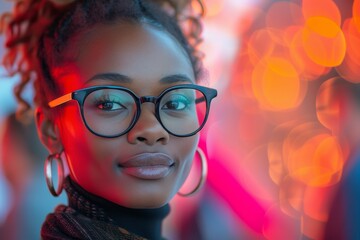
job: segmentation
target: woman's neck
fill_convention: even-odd
[[[160,208],[152,209],[133,209],[124,207],[92,194],[85,190],[73,181],[68,178],[65,185],[69,200],[69,206],[73,208],[82,214],[89,218],[96,220],[110,222],[117,225],[122,228],[137,235],[151,239],[161,239],[161,230],[162,222],[169,213],[170,212],[170,208],[168,204]]]

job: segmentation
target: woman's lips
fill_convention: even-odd
[[[165,177],[169,174],[171,170],[174,165],[174,160],[169,156],[163,153],[142,153],[132,157],[128,159],[123,163],[119,163],[119,167],[121,168],[122,172],[128,175],[138,178],[148,180],[153,180],[160,179]]]

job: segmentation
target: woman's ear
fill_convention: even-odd
[[[63,149],[58,128],[50,117],[48,113],[45,112],[43,108],[39,107],[37,107],[35,115],[36,120],[37,130],[41,141],[46,147],[50,153],[60,153]]]

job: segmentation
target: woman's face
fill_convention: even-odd
[[[141,107],[141,114],[135,126],[126,134],[116,138],[105,138],[94,135],[84,125],[78,105],[76,101],[70,101],[59,109],[60,113],[55,122],[58,127],[61,140],[69,165],[71,177],[86,190],[94,194],[126,207],[137,208],[150,208],[159,207],[170,201],[187,177],[198,142],[198,135],[190,137],[181,138],[170,135],[160,124],[155,116],[155,105],[151,103],[143,103]],[[97,25],[92,30],[80,35],[75,44],[70,45],[65,53],[68,60],[60,67],[51,70],[63,95],[89,86],[109,85],[127,87],[139,96],[157,96],[165,89],[175,85],[195,82],[193,70],[189,60],[181,46],[168,34],[147,24],[118,23],[113,25]],[[126,81],[120,78],[92,77],[110,73],[115,74],[120,74],[127,77]],[[168,77],[174,75],[186,76],[189,80],[181,79]]]

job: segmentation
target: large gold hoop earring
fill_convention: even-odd
[[[61,153],[57,153],[55,154],[49,155],[45,161],[44,170],[47,185],[49,190],[52,195],[56,197],[60,195],[62,191],[63,187],[64,177],[64,168],[63,163],[61,157]],[[54,188],[52,172],[52,164],[54,160],[57,162],[58,176],[58,184],[57,189]]]
[[[203,186],[206,180],[208,169],[207,160],[205,155],[202,149],[198,148],[197,147],[196,151],[200,157],[201,163],[201,177],[199,182],[195,188],[190,192],[188,193],[184,193],[178,192],[177,194],[183,197],[187,197],[192,195],[198,192]]]

